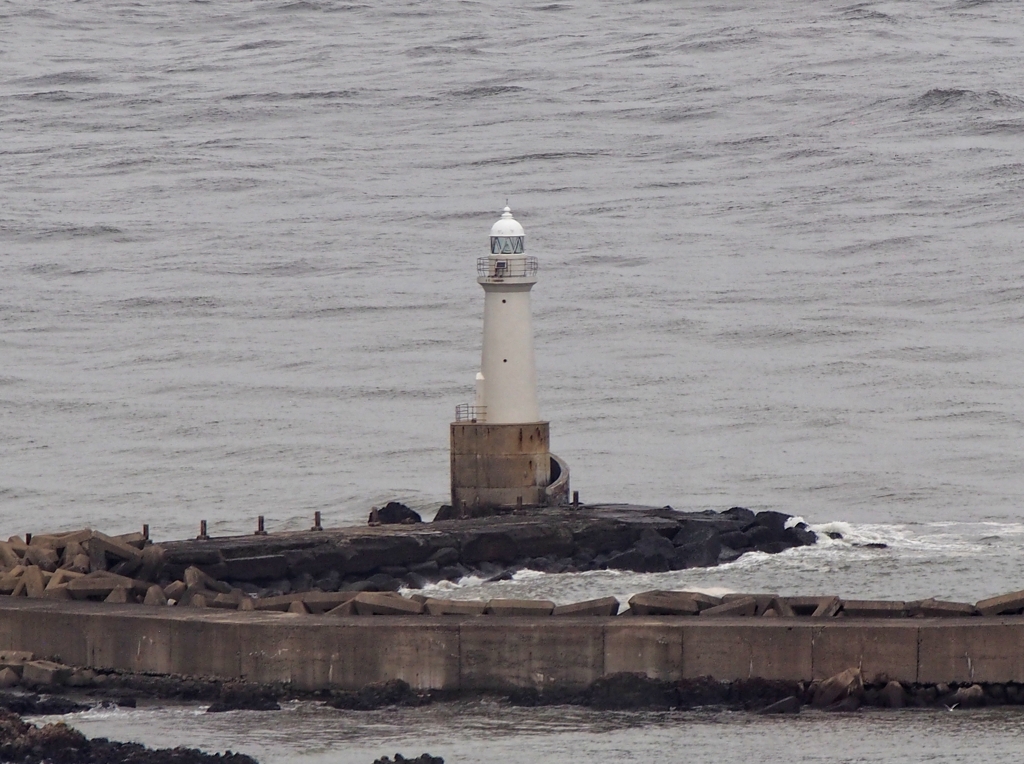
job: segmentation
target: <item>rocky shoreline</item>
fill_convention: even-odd
[[[140,701],[188,701],[208,704],[207,713],[242,710],[271,712],[280,709],[280,703],[292,700],[315,702],[344,711],[369,711],[394,707],[414,708],[440,703],[490,699],[520,707],[571,705],[602,711],[723,709],[759,713],[796,713],[806,708],[830,712],[853,712],[863,708],[896,709],[909,708],[958,709],[1007,706],[1024,707],[1024,683],[902,683],[883,676],[866,677],[854,666],[826,680],[811,682],[757,679],[719,680],[708,677],[668,681],[631,673],[610,674],[583,688],[555,684],[542,690],[511,687],[503,691],[416,690],[400,679],[366,686],[356,691],[326,691],[302,692],[283,684],[269,685],[178,677],[111,673],[103,687],[88,690],[64,688],[52,695],[0,692],[0,713],[36,716],[75,714],[98,706],[135,708]]]
[[[244,764],[258,764],[251,756],[230,752],[209,754],[196,749],[181,747],[170,749],[150,749],[137,743],[120,743],[101,738],[89,739],[80,732],[61,722],[39,726],[25,722],[18,714],[0,709],[0,761],[24,764],[126,764]]]

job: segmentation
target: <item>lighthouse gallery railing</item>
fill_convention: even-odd
[[[477,263],[478,276],[486,278],[526,278],[535,276],[538,270],[538,260],[534,257],[513,256],[503,257],[490,256],[478,258]]]

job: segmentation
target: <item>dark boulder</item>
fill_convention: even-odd
[[[626,570],[649,573],[664,572],[672,569],[672,561],[676,552],[672,542],[653,529],[648,528],[643,531],[635,545],[630,549],[610,557],[607,562],[607,567],[611,569]]]
[[[810,530],[806,524],[802,522],[783,532],[786,538],[792,545],[799,546],[808,546],[817,543],[817,535],[814,531]]]
[[[653,679],[641,674],[625,673],[617,673],[597,680],[591,685],[586,694],[586,705],[599,710],[618,710],[643,708],[668,709],[678,706],[678,697],[675,685],[668,681]]]
[[[458,514],[452,505],[445,504],[441,505],[432,521],[435,522],[440,522],[448,520],[459,519]]]
[[[88,739],[80,732],[60,722],[39,727],[24,722],[18,715],[0,711],[0,761],[19,761],[24,764],[69,764],[83,762],[94,764],[213,764],[257,764],[251,757],[229,751],[223,754],[208,754],[198,750],[181,747],[173,749],[149,749],[137,743],[119,743],[102,738]]]
[[[373,710],[390,706],[417,707],[431,703],[430,695],[415,692],[407,682],[397,679],[385,682],[369,684],[357,691],[336,691],[327,704],[335,708],[350,710]]]
[[[672,541],[673,545],[678,546],[701,544],[705,544],[709,542],[713,539],[720,539],[720,531],[716,526],[705,522],[685,522],[673,536]]]
[[[41,697],[35,694],[27,695],[2,692],[0,696],[0,708],[15,714],[38,715],[62,715],[89,710],[89,706],[75,702],[67,698],[56,696],[47,696]]]
[[[721,516],[732,520],[742,527],[746,527],[755,520],[755,513],[746,508],[740,507],[733,507],[721,513]]]
[[[747,535],[738,530],[724,532],[718,537],[723,546],[738,550],[745,550],[750,549],[752,545]]]
[[[237,710],[263,711],[280,710],[280,706],[275,695],[263,687],[241,684],[232,684],[223,686],[219,699],[210,705],[207,709],[207,713],[216,713]]]
[[[377,573],[366,579],[369,583],[376,587],[379,592],[393,591],[392,592],[398,591],[401,587],[401,581],[394,577],[385,573]]]
[[[402,503],[396,502],[390,502],[378,510],[377,520],[382,524],[412,524],[421,523],[422,519],[419,514]]]
[[[682,569],[702,567],[712,567],[718,564],[722,548],[717,536],[705,543],[688,544],[676,548],[673,560],[673,569]]]
[[[414,758],[407,758],[396,752],[393,760],[386,756],[380,758],[374,761],[373,764],[444,764],[443,757],[436,757],[426,753]]]
[[[459,551],[453,547],[447,546],[437,550],[429,557],[428,562],[434,562],[441,567],[455,564],[459,562]]]

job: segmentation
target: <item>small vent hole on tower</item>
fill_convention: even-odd
[[[504,303],[505,305],[506,301],[504,298],[502,301],[503,305]]]
[[[503,363],[507,363],[507,359],[503,359]]]

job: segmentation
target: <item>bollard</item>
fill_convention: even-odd
[[[197,535],[197,540],[209,540],[209,536],[207,532],[207,520],[201,520],[200,525],[200,532],[198,536]]]
[[[264,516],[260,515],[258,518],[258,526],[256,531],[254,535],[267,535],[267,532],[265,530]]]
[[[25,536],[25,541],[26,545],[32,544],[31,543],[32,537],[32,533],[26,533]]]
[[[321,522],[321,511],[315,511],[314,516],[314,524],[311,530],[316,531],[322,531],[323,529]]]
[[[578,508],[580,503],[579,500],[579,491],[573,491],[572,507]]]
[[[143,529],[142,531],[144,540],[149,540],[150,536],[150,528],[149,524],[143,524]]]

